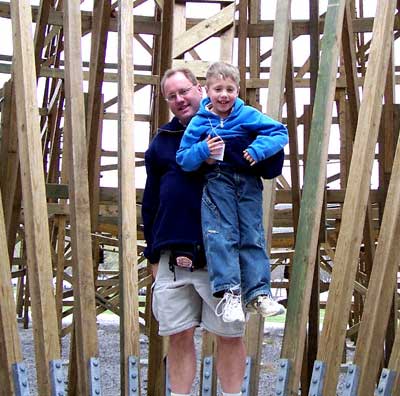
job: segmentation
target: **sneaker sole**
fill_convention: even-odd
[[[223,322],[226,323],[230,323],[239,322],[243,323],[245,322],[245,318],[242,320],[238,319],[232,320],[226,320],[226,318],[222,318]]]

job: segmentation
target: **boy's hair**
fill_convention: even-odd
[[[238,68],[229,63],[223,62],[215,62],[208,67],[206,74],[206,83],[208,86],[209,79],[213,78],[220,79],[225,79],[229,78],[233,80],[238,87],[240,83],[240,76]]]
[[[165,91],[164,90],[165,84],[167,79],[178,73],[182,73],[187,79],[193,83],[193,85],[197,85],[198,81],[196,77],[192,71],[190,69],[182,67],[183,68],[172,68],[167,70],[161,80],[160,85],[162,95],[164,95]]]

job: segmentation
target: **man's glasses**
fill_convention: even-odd
[[[165,100],[170,103],[173,102],[175,102],[177,99],[178,95],[182,97],[186,97],[195,85],[193,85],[187,88],[181,89],[173,93],[172,93],[165,97]]]

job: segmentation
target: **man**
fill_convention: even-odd
[[[218,300],[212,296],[207,271],[204,267],[204,257],[200,213],[203,179],[201,172],[183,172],[177,164],[175,158],[185,128],[198,109],[202,98],[202,90],[195,77],[189,69],[168,69],[161,82],[161,91],[175,117],[170,122],[160,128],[145,155],[147,177],[143,200],[142,210],[145,236],[147,243],[145,255],[153,266],[155,281],[153,292],[153,312],[159,323],[159,333],[163,336],[169,336],[168,365],[168,372],[172,396],[190,395],[196,371],[196,359],[194,339],[194,329],[198,326],[216,335],[217,343],[216,368],[224,395],[241,395],[241,387],[244,373],[246,352],[242,337],[244,332],[244,324],[240,322],[226,323],[214,313]]]

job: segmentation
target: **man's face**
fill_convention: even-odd
[[[164,88],[164,97],[168,102],[170,109],[175,116],[180,120],[182,124],[187,125],[198,110],[202,96],[202,90],[199,84],[195,85],[189,80],[188,80],[184,74],[179,72],[174,74],[165,81]]]

